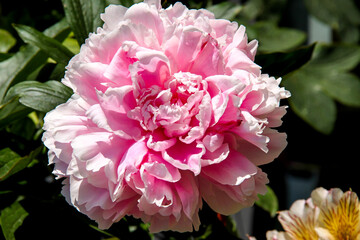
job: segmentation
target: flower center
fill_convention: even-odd
[[[357,198],[355,194],[347,193],[340,200],[338,205],[333,207],[324,208],[321,212],[323,218],[323,222],[326,228],[336,239],[340,240],[344,240],[357,239],[360,234],[359,230],[360,218],[360,206]]]
[[[137,107],[130,112],[130,117],[139,121],[144,130],[149,131],[153,131],[159,128],[163,128],[165,134],[169,137],[180,136],[186,134],[191,128],[194,121],[194,117],[199,111],[199,106],[207,87],[206,82],[202,80],[201,76],[186,72],[177,72],[169,80],[165,82],[163,87],[155,85],[142,91],[137,100]]]

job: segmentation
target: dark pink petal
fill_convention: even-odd
[[[147,146],[155,151],[163,151],[173,146],[176,142],[177,141],[176,138],[167,138],[161,131],[157,130],[150,135],[148,140],[147,142]]]
[[[163,158],[171,164],[176,167],[183,170],[188,170],[192,171],[197,176],[200,172],[201,168],[201,164],[200,160],[205,151],[203,145],[195,142],[193,142],[190,144],[186,144],[180,141],[178,141],[175,145],[168,149],[162,152]]]

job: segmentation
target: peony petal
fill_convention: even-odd
[[[129,65],[133,64],[136,60],[128,56],[126,50],[125,52],[123,48],[120,48],[113,57],[108,67],[104,73],[104,76],[108,79],[112,81],[112,85],[119,87],[122,86],[131,85],[132,83],[129,70]]]
[[[240,126],[232,128],[231,131],[232,132],[236,134],[240,137],[251,143],[266,153],[268,152],[268,150],[267,143],[271,140],[265,135],[263,135],[263,130],[264,128],[263,123],[266,121],[262,121],[258,119],[257,119],[247,112],[246,111],[242,111],[241,113],[244,120],[241,122]]]
[[[181,137],[179,139],[185,143],[189,144],[190,143],[198,139],[202,138],[210,124],[212,112],[211,105],[211,99],[209,94],[206,94],[203,98],[200,105],[199,106],[199,111],[197,115],[195,116],[196,118],[199,122],[198,126],[193,126],[187,134],[185,138]]]
[[[122,157],[119,163],[117,171],[118,177],[118,181],[119,183],[121,179],[124,179],[129,180],[129,177],[131,173],[138,171],[138,169],[137,169],[141,163],[148,152],[148,149],[144,141],[137,141],[129,147]]]
[[[259,76],[261,71],[260,70],[260,66],[254,63],[242,50],[238,49],[233,49],[229,55],[228,60],[225,67],[225,71],[226,75],[232,75],[232,73],[236,70],[240,69],[245,70],[251,73],[255,76]]]
[[[155,33],[156,37],[156,38],[159,42],[161,44],[162,37],[164,33],[164,27],[159,15],[158,10],[159,5],[160,5],[159,1],[152,1],[152,0],[148,2],[150,4],[142,3],[135,4],[126,11],[124,18],[129,21],[130,21],[135,24],[142,25],[149,29],[150,29]],[[154,9],[152,6],[150,6],[154,4],[155,5]]]
[[[200,172],[201,164],[200,160],[205,151],[205,149],[202,144],[196,143],[194,142],[190,144],[186,144],[178,141],[175,145],[168,149],[162,152],[162,155],[165,160],[174,166],[180,169],[184,170],[188,170],[192,171],[197,176]]]
[[[152,154],[150,155],[149,156],[149,162],[144,164],[144,170],[151,175],[157,178],[158,179],[169,182],[176,182],[180,180],[181,176],[179,171],[177,168],[166,162],[160,156]]]
[[[158,131],[154,131],[149,137],[147,144],[148,148],[152,149],[155,151],[163,151],[173,146],[176,142],[177,141],[176,138],[174,138],[168,139],[162,132]]]
[[[208,37],[202,44],[201,49],[199,53],[194,60],[193,64],[191,68],[191,72],[200,75],[204,78],[208,77],[206,76],[219,75],[224,74],[224,60],[221,52],[218,45],[217,41],[209,36]]]
[[[211,102],[213,111],[214,121],[213,120],[212,126],[218,123],[219,119],[221,118],[225,111],[228,104],[229,98],[229,96],[225,94],[219,94],[217,95],[211,99]]]
[[[109,147],[112,135],[106,132],[96,132],[94,133],[86,134],[78,136],[72,141],[71,145],[73,149],[73,153],[74,157],[81,161],[86,162],[86,170],[91,171],[97,171],[109,163],[107,162],[112,160],[110,159],[106,159],[101,152],[104,151],[112,150],[112,152],[106,154],[115,155],[116,149],[109,149]],[[114,157],[113,155],[109,157]]]
[[[173,192],[169,183],[161,180],[149,174],[145,170],[145,165],[140,172],[141,176],[141,180],[142,180],[144,184],[144,188],[142,189],[143,195],[139,202],[139,208],[147,214],[152,215],[159,211],[156,207],[163,207],[167,208],[173,204],[173,198],[174,200]],[[152,208],[148,205],[151,205],[154,204]],[[151,213],[150,211],[156,211]]]
[[[188,10],[186,6],[179,2],[177,2],[173,5],[170,5],[166,10],[165,8],[165,12],[169,20],[172,21],[179,19],[181,19],[186,13],[187,15]]]
[[[144,0],[144,3],[146,3],[150,5],[154,5],[157,9],[161,9],[161,0]]]
[[[119,5],[109,5],[109,6],[105,8],[105,13],[100,15],[101,18],[104,22],[104,29],[109,30],[115,29],[123,19],[125,14],[127,10],[127,8],[123,6]]]
[[[245,180],[247,185],[252,187],[246,190],[244,195],[242,184],[233,186],[229,185],[222,185],[212,181],[203,175],[199,179],[200,188],[202,196],[212,209],[217,212],[221,214],[228,215],[233,214],[238,211],[245,207],[253,206],[254,201],[258,199],[257,196],[259,194],[266,194],[266,189],[265,184],[267,184],[268,180],[265,174],[259,169],[255,175],[250,178]],[[250,190],[253,192],[250,194]]]
[[[131,119],[128,116],[129,111],[133,109],[136,105],[131,86],[125,86],[118,88],[110,88],[104,93],[98,92],[98,96],[100,105],[93,105],[89,110],[88,114],[89,118],[93,120],[98,126],[103,128],[109,131],[112,131],[118,135],[125,138],[133,138],[137,139],[141,138],[141,130],[139,122]]]
[[[207,152],[202,156],[201,166],[203,167],[214,164],[217,164],[221,162],[227,158],[230,152],[230,149],[228,144],[226,143],[224,144],[223,144],[214,151],[213,152],[209,151],[205,151]]]
[[[269,163],[279,156],[282,151],[284,150],[287,145],[286,137],[287,137],[285,133],[280,133],[275,130],[270,129],[266,129],[262,134],[270,140],[267,144],[268,152],[265,152],[253,144],[247,141],[248,140],[241,139],[237,141],[236,149],[243,154],[253,163],[257,166]]]
[[[214,184],[209,181],[205,178],[200,177],[199,180],[201,194],[203,198],[206,202],[212,209],[218,213],[225,215],[229,215],[233,214],[246,207],[241,204],[228,196],[227,194]]]
[[[244,180],[249,178],[257,173],[257,169],[255,165],[238,152],[234,150],[230,150],[228,157],[220,163],[207,166],[203,167],[201,174],[204,174],[212,179],[217,182],[228,185],[237,185],[241,184]],[[218,170],[221,169],[221,171]]]
[[[213,152],[216,150],[221,146],[222,146],[224,139],[224,135],[222,134],[209,134],[205,136],[202,141],[207,150],[211,151],[209,152]]]
[[[178,44],[177,54],[176,58],[178,71],[189,72],[190,72],[190,68],[192,63],[194,62],[196,55],[200,50],[203,39],[203,33],[197,29],[192,27],[185,27],[180,37]]]
[[[200,201],[197,181],[192,173],[190,173],[183,171],[185,172],[182,172],[181,180],[175,185],[176,191],[180,198],[183,208],[183,210],[185,214],[189,219],[193,219],[194,215],[198,215],[199,205],[199,201]]]
[[[141,51],[136,54],[136,57],[140,60],[129,69],[132,74],[132,79],[135,84],[141,88],[149,88],[153,86],[163,86],[164,82],[168,80],[170,75],[169,61],[167,57],[162,53],[157,51],[151,50],[153,51]]]
[[[73,66],[66,72],[65,79],[72,85],[68,86],[74,90],[74,92],[80,95],[89,103],[97,103],[96,89],[103,92],[107,91],[103,84],[101,84],[110,81],[104,77],[104,73],[107,69],[107,65],[99,63],[82,63],[76,62],[71,65]],[[69,85],[65,82],[63,81],[64,85]]]
[[[207,81],[210,82],[214,83],[219,89],[222,92],[224,92],[228,94],[233,94],[237,95],[238,94],[245,88],[245,84],[236,77],[235,76],[219,75],[214,75],[206,78]]]

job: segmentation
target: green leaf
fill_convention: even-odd
[[[132,6],[132,5],[136,3],[141,2],[141,0],[106,0],[106,5],[114,4],[121,5],[125,7],[129,7],[128,8]]]
[[[293,71],[298,69],[305,64],[311,59],[315,46],[314,44],[308,46],[299,48],[293,51],[285,52],[280,52],[264,54],[258,54],[255,58],[255,62],[262,67],[262,72],[278,77],[283,76]]]
[[[0,129],[1,129],[8,124],[14,120],[20,119],[24,117],[32,111],[33,110],[19,103],[19,96],[17,96],[4,103],[5,104],[0,104]]]
[[[10,100],[15,97],[19,97],[19,102],[23,105],[38,111],[47,112],[53,109],[58,105],[67,101],[72,94],[72,90],[60,82],[56,81],[50,81],[42,83],[35,81],[24,81],[13,86],[8,92],[5,98],[5,102],[8,98]]]
[[[347,71],[352,69],[357,66],[360,60],[360,47],[355,45],[345,44],[336,44],[332,45],[322,44],[318,44],[315,49],[311,62],[311,67],[320,69],[325,72],[326,71]]]
[[[241,12],[242,8],[242,6],[238,4],[232,3],[234,2],[225,1],[218,4],[207,7],[208,10],[214,13],[215,17],[217,18],[221,18],[230,20],[234,20],[235,17]]]
[[[320,132],[324,134],[329,134],[332,132],[336,118],[336,106],[333,100],[329,96],[324,93],[318,78],[314,73],[305,69],[301,69],[286,77],[282,84],[284,85],[286,89],[290,91],[292,95],[289,100],[292,110],[306,122]]]
[[[44,53],[40,52],[38,48],[29,45],[25,47],[10,58],[0,63],[0,99],[2,100],[9,87],[13,84],[22,80],[26,79],[26,76],[40,66],[46,61],[47,57]]]
[[[212,225],[208,225],[203,234],[203,235],[200,236],[195,238],[195,240],[204,240],[208,239],[213,232],[212,229]]]
[[[7,31],[3,29],[0,29],[0,53],[7,53],[16,43],[16,39]]]
[[[0,62],[5,60],[11,57],[13,54],[5,53],[1,53],[0,51]]]
[[[324,134],[328,134],[332,132],[336,118],[336,105],[334,99],[346,105],[355,106],[360,106],[360,85],[359,78],[348,72],[358,64],[360,60],[360,47],[351,45],[333,45],[317,44],[311,60],[298,70],[287,75],[283,78],[282,85],[293,93],[289,101],[291,107],[301,118],[318,131]]]
[[[0,222],[3,234],[6,240],[15,240],[15,232],[22,224],[25,219],[28,215],[28,214],[24,208],[22,207],[18,201],[16,201],[10,206],[6,208],[1,211],[0,220]]]
[[[23,25],[17,24],[13,24],[14,27],[23,41],[29,44],[36,46],[42,50],[58,63],[67,64],[74,54],[62,44],[56,40],[52,38],[46,36],[42,33],[31,27]]]
[[[322,89],[330,96],[341,103],[349,106],[360,107],[360,80],[357,76],[350,73],[337,72],[333,72],[323,79],[322,84]]]
[[[250,39],[257,39],[259,42],[259,52],[277,52],[286,51],[297,47],[303,43],[306,39],[306,34],[303,32],[295,29],[280,27],[276,26],[273,22],[258,22],[253,25],[247,27],[247,33]]]
[[[105,1],[99,0],[62,0],[63,5],[67,21],[72,29],[79,44],[80,45],[84,43],[86,38],[88,38],[90,32],[95,32],[97,28],[101,26],[103,23],[99,15],[104,12],[105,6]]]
[[[253,21],[258,17],[259,17],[262,12],[264,11],[265,5],[263,1],[264,0],[250,0],[252,1],[247,1],[243,4],[241,5],[243,6],[241,10],[239,18],[236,19],[239,19],[240,21],[249,22]]]
[[[36,126],[30,117],[24,117],[25,118],[17,119],[13,120],[6,128],[6,131],[9,132],[14,135],[19,136],[22,138],[27,140],[30,141],[32,140],[37,129],[36,128],[36,127],[40,128],[42,126]],[[34,112],[33,112],[34,114],[36,113]],[[31,114],[27,115],[29,116]]]
[[[71,33],[70,34],[65,40],[64,39],[63,45],[67,48],[74,54],[78,54],[80,51],[80,47],[76,39],[75,39],[73,35],[75,34]]]
[[[40,51],[40,49],[31,45],[27,45],[18,52],[9,58],[4,61],[0,62],[0,103],[5,103],[2,101],[10,86],[18,82],[25,80],[28,75],[42,65],[48,58],[46,54]],[[44,31],[44,34],[49,37],[53,38],[59,41],[63,41],[68,35],[70,31],[69,27],[65,20],[63,20]]]
[[[306,6],[309,12],[320,20],[328,24],[334,28],[339,28],[343,21],[355,25],[360,25],[360,12],[356,6],[353,0],[345,0],[347,1],[341,0],[304,0]]]
[[[118,239],[117,237],[104,230],[99,229],[97,226],[90,224],[89,223],[89,227],[90,227],[95,230],[103,234],[108,237],[109,237],[111,238],[106,238],[107,240],[114,239],[112,240]]]
[[[273,217],[275,216],[277,211],[278,211],[278,200],[273,190],[268,186],[267,187],[268,192],[264,195],[258,195],[259,199],[254,203],[258,206],[262,208],[270,213],[271,217]]]
[[[2,181],[6,179],[12,175],[27,167],[30,162],[39,154],[42,148],[43,147],[39,147],[28,155],[23,157],[20,156],[15,152],[8,148],[7,148],[0,150],[0,181]]]

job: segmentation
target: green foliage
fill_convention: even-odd
[[[39,67],[45,63],[47,59],[47,55],[39,50],[40,49],[31,45],[26,46],[16,53],[10,58],[4,61],[0,62],[0,102],[1,104],[6,92],[10,86],[18,82],[25,80],[28,75],[34,71]],[[70,30],[66,21],[62,21],[44,31],[44,35],[55,39],[61,41],[65,39],[69,35]]]
[[[62,0],[67,21],[72,29],[79,44],[80,45],[84,43],[86,38],[88,38],[90,32],[95,32],[97,27],[99,27],[102,25],[102,21],[100,18],[100,14],[104,12],[105,5],[105,1],[99,0]]]
[[[279,27],[273,23],[269,22],[258,22],[252,25],[247,28],[248,32],[247,32],[250,39],[257,39],[259,42],[259,52],[270,52],[285,51],[293,49],[299,46],[306,41],[306,35],[304,32],[294,29],[287,28],[283,27]]]
[[[242,6],[241,5],[232,3],[233,2],[224,1],[224,2],[214,5],[210,5],[207,9],[212,12],[213,12],[216,18],[223,18],[231,20],[234,20],[237,15],[241,12],[242,8]]]
[[[3,29],[0,29],[0,53],[6,53],[15,45],[16,41],[16,39],[7,31]]]
[[[24,98],[24,96],[13,96],[12,98],[8,97],[5,100],[5,96],[9,90],[9,88],[17,83],[25,80],[40,67],[46,63],[47,59],[47,54],[42,51],[37,47],[31,45],[27,45],[12,56],[4,61],[0,62],[0,129],[12,121],[26,116],[32,110],[19,103],[19,97]],[[61,21],[44,31],[44,36],[50,37],[60,41],[64,40],[68,35],[70,31],[66,21]]]
[[[68,37],[64,40],[63,45],[67,48],[74,54],[76,54],[80,52],[80,47],[77,41],[74,37],[74,36],[73,32],[71,32]]]
[[[52,38],[48,37],[42,33],[30,27],[24,25],[14,24],[14,27],[23,41],[39,48],[58,63],[67,64],[74,54],[59,42]]]
[[[28,215],[28,214],[20,204],[17,200],[10,206],[2,210],[0,216],[0,225],[6,240],[15,240],[15,232],[22,224],[24,220]]]
[[[28,108],[18,102],[18,98],[12,98],[12,99],[0,105],[0,129],[2,128],[8,124],[12,121],[16,119],[22,118],[32,111]]]
[[[258,194],[259,200],[256,201],[255,204],[268,212],[269,212],[270,216],[273,217],[275,216],[279,208],[278,200],[276,195],[272,189],[268,186],[267,187],[267,193],[264,195]]]
[[[262,66],[262,72],[269,74],[273,76],[280,77],[285,75],[291,72],[296,70],[305,64],[310,60],[313,53],[314,47],[315,49],[315,44],[313,44],[308,46],[299,48],[295,50],[286,52],[274,52],[266,54],[259,54],[255,56],[255,61],[258,65]]]
[[[311,60],[305,65],[299,69],[290,73],[284,77],[283,85],[292,92],[292,96],[290,100],[290,106],[299,116],[318,131],[327,134],[332,132],[337,115],[336,106],[334,100],[341,102],[342,104],[359,107],[360,105],[360,79],[355,75],[348,71],[352,69],[360,62],[360,47],[349,45],[331,45],[317,44]]]
[[[58,105],[67,101],[72,94],[72,90],[58,81],[50,81],[42,83],[35,81],[26,81],[17,84],[10,88],[4,100],[6,102],[13,102],[16,98],[23,105],[30,108],[46,113],[54,108]]]
[[[15,152],[8,148],[7,148],[0,150],[0,181],[2,181],[6,179],[12,175],[27,167],[31,162],[39,153],[42,148],[43,147],[39,147],[39,148],[31,152],[28,156],[22,157],[21,157]]]

